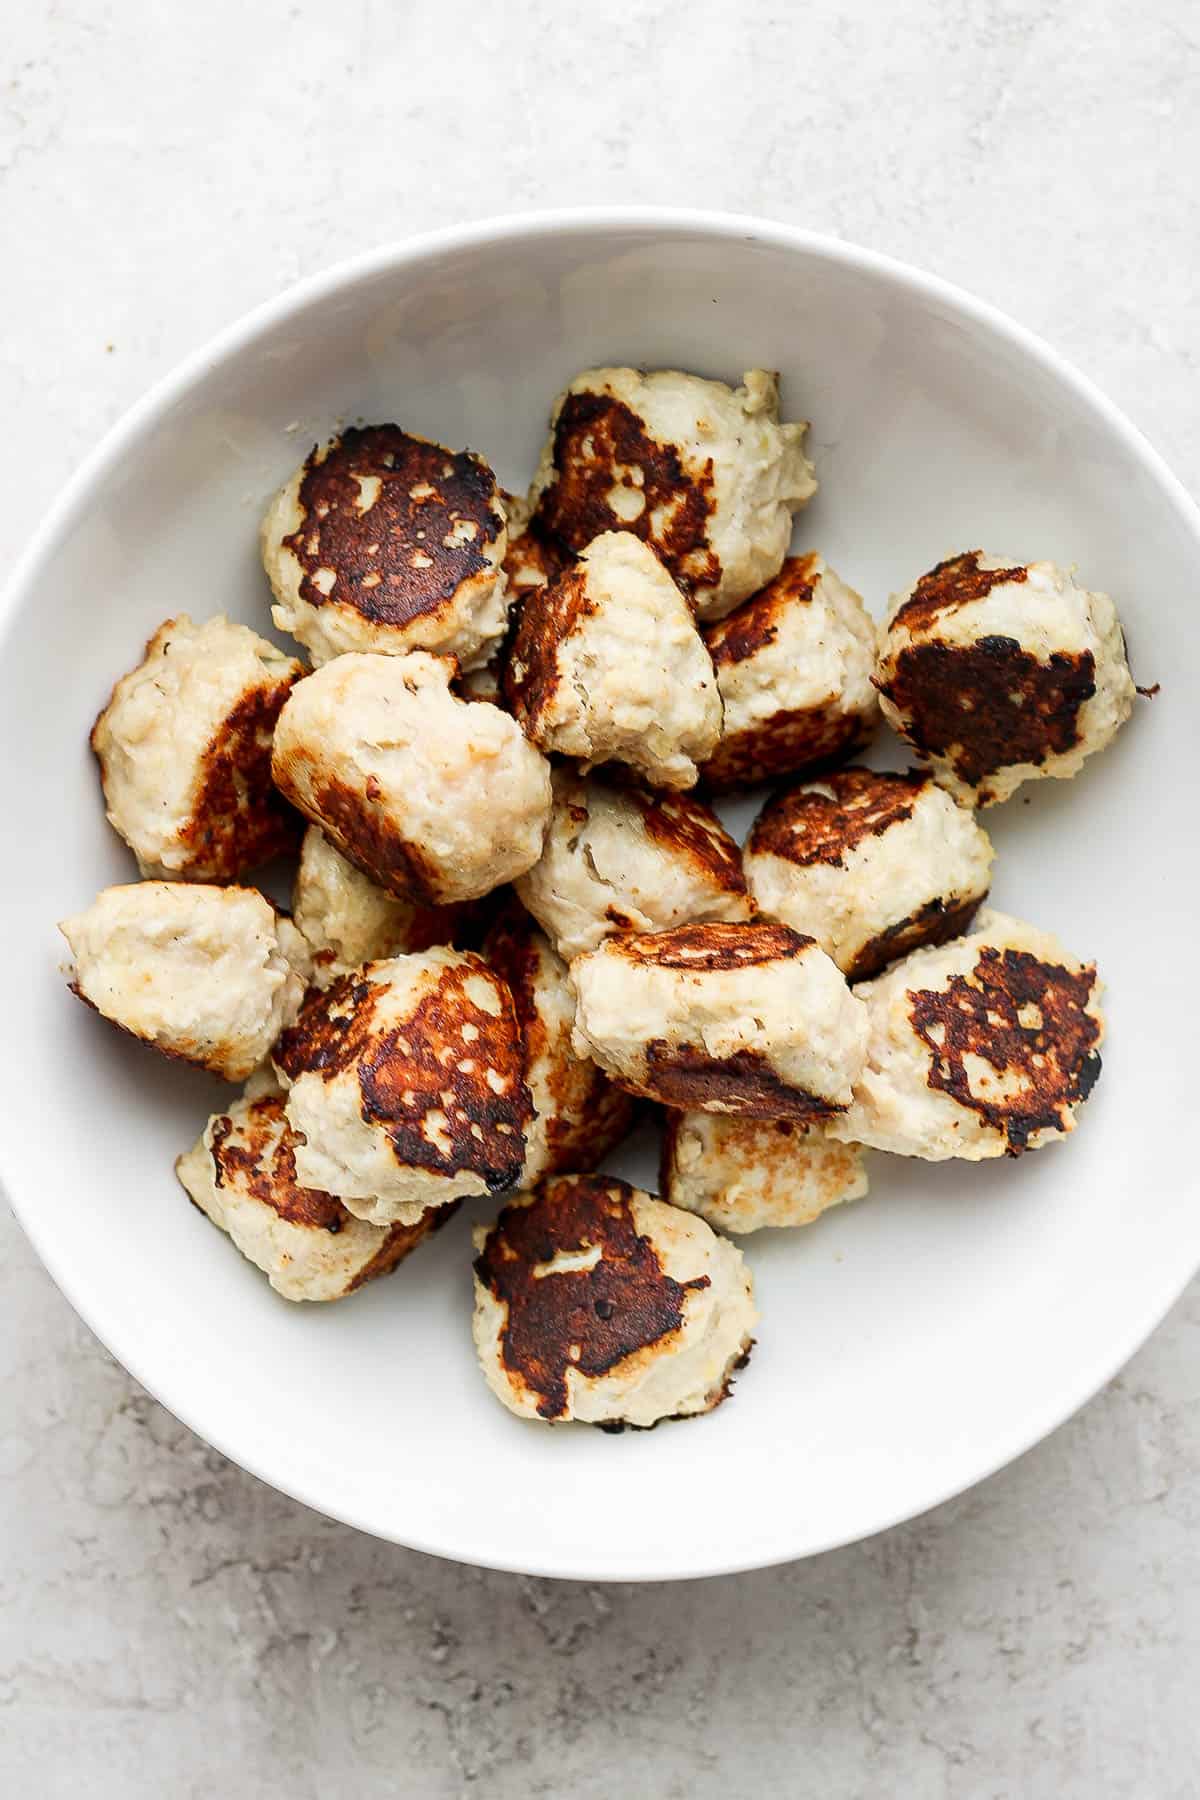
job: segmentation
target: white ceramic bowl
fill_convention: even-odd
[[[9,838],[0,985],[5,996],[0,1157],[10,1199],[47,1266],[75,1307],[138,1380],[221,1451],[307,1504],[398,1542],[478,1563],[585,1578],[681,1577],[749,1567],[814,1552],[879,1530],[974,1483],[1050,1431],[1113,1374],[1159,1320],[1200,1262],[1200,1217],[1190,1136],[1195,1027],[1186,994],[1195,941],[1198,513],[1131,425],[1047,348],[975,300],[883,258],[782,226],[695,213],[523,217],[447,232],[361,258],[294,290],[228,331],[134,409],[72,481],[17,573],[3,612],[0,810]],[[872,1196],[805,1231],[746,1239],[763,1311],[758,1347],[732,1401],[706,1420],[621,1436],[517,1423],[488,1394],[472,1360],[469,1225],[464,1215],[395,1277],[332,1309],[287,1306],[186,1201],[171,1170],[223,1090],[123,1039],[67,993],[54,921],[135,871],[105,822],[85,732],[114,680],[165,614],[226,609],[263,629],[269,615],[255,532],[266,499],[313,442],[341,419],[387,419],[487,454],[515,489],[530,475],[552,395],[581,366],[629,360],[736,378],[752,364],[781,369],[787,416],[807,416],[822,490],[797,527],[875,606],[948,551],[982,544],[1019,559],[1054,557],[1119,598],[1138,679],[1164,690],[1073,783],[1042,782],[987,818],[999,850],[994,900],[1098,958],[1111,1005],[1104,1074],[1075,1140],[1012,1164],[956,1167],[874,1158]],[[653,1183],[648,1147],[624,1166]]]

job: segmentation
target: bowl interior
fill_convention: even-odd
[[[1200,1260],[1200,1217],[1189,1145],[1190,1030],[1176,990],[1192,935],[1197,854],[1187,737],[1198,700],[1192,617],[1200,560],[1195,527],[1169,478],[1110,409],[1021,334],[935,284],[831,244],[743,223],[592,220],[486,228],[370,260],[238,331],[120,430],[77,487],[13,594],[0,666],[0,808],[11,842],[1,969],[10,1027],[3,1044],[1,1161],[10,1196],[51,1270],[96,1332],[171,1409],[236,1460],[313,1505],[387,1537],[477,1562],[593,1578],[685,1575],[763,1563],[862,1536],[955,1492],[1027,1446],[1081,1402],[1143,1338]],[[873,1156],[871,1196],[806,1230],[744,1239],[763,1313],[757,1348],[732,1402],[704,1421],[622,1436],[518,1424],[485,1391],[470,1348],[470,1215],[464,1214],[396,1276],[337,1308],[288,1307],[185,1200],[171,1170],[225,1090],[124,1040],[67,993],[54,921],[135,870],[104,821],[85,732],[111,686],[164,615],[219,610],[270,629],[255,533],[266,499],[313,442],[341,421],[386,419],[486,454],[514,489],[529,479],[553,394],[580,367],[609,361],[681,366],[732,379],[754,364],[781,369],[787,417],[807,416],[822,489],[797,523],[797,546],[819,548],[874,608],[947,551],[981,545],[1019,559],[1055,557],[1119,599],[1138,681],[1164,687],[1075,782],[1040,784],[986,817],[999,851],[993,902],[1049,928],[1101,965],[1111,1012],[1104,1074],[1075,1140],[1014,1164],[936,1167]],[[623,1152],[620,1171],[654,1186],[652,1145]],[[875,760],[902,767],[904,752],[889,740]]]

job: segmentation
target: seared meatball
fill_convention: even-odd
[[[710,756],[720,732],[721,706],[711,662],[682,595],[652,551],[629,533],[610,532],[592,541],[577,561],[548,586],[528,591],[504,671],[504,692],[516,718],[539,747],[581,759],[587,768],[610,760],[626,763],[641,771],[652,784],[677,789],[695,785],[698,762]]]
[[[850,1109],[829,1125],[831,1136],[933,1161],[956,1157],[977,1160],[1043,1147],[1075,1129],[1076,1115],[1098,1078],[1104,1022],[1095,967],[1079,963],[1049,934],[992,910],[982,913],[975,932],[944,946],[918,950],[857,991],[869,1012],[867,1059]]]
[[[469,452],[454,452],[388,424],[347,430],[312,452],[272,503],[262,526],[262,556],[275,597],[274,622],[306,645],[315,666],[352,650],[403,654],[418,648],[455,656],[465,669],[485,661],[505,631],[507,602],[502,567],[507,545],[505,516],[494,474],[481,458]]]
[[[519,1178],[532,1106],[524,1080],[521,1038],[512,997],[506,986],[478,956],[439,947],[417,954],[371,963],[312,998],[275,1048],[274,1063],[287,1088],[286,1113],[301,1140],[295,1150],[298,1180],[342,1198],[352,1213],[375,1224],[417,1223],[427,1208],[457,1197],[499,1191]]]
[[[576,1049],[595,1058],[622,1086],[672,1107],[811,1122],[845,1110],[862,1066],[867,1034],[866,1008],[850,992],[839,970],[814,941],[776,923],[692,924],[661,933],[617,936],[571,964],[577,994]]]
[[[917,774],[880,773],[854,766],[786,790],[767,803],[752,827],[744,857],[747,880],[760,911],[816,938],[851,981],[868,977],[918,945],[942,942],[966,929],[988,890],[993,849],[971,812],[958,806],[931,778]]]
[[[566,965],[531,918],[515,906],[488,933],[481,952],[512,993],[522,1037],[525,1080],[531,1094],[534,1116],[526,1131],[526,1153],[519,1184],[526,1188],[546,1175],[574,1169],[593,1169],[627,1134],[633,1124],[634,1104],[590,1058],[580,1058],[571,1045],[576,1004]]]
[[[568,962],[618,930],[653,931],[692,921],[749,919],[750,907],[738,846],[710,810],[689,795],[655,793],[633,785],[613,786],[596,776],[586,780],[561,768],[553,774],[554,805],[541,860],[515,884],[520,897]]]
[[[271,780],[271,747],[275,720],[303,666],[254,632],[219,615],[199,625],[183,614],[164,622],[147,642],[143,663],[119,680],[91,732],[110,822],[134,852],[142,875],[205,882],[232,880],[292,847],[300,825]]]
[[[268,1276],[271,1287],[285,1299],[296,1301],[331,1301],[347,1296],[377,1277],[389,1273],[455,1210],[457,1203],[427,1211],[416,1223],[379,1227],[357,1219],[331,1194],[301,1185],[296,1175],[295,1153],[299,1140],[288,1123],[280,1095],[262,1092],[242,1097],[225,1112],[211,1117],[198,1143],[176,1161],[177,1176],[195,1204],[230,1238],[242,1254]]]
[[[298,1016],[310,968],[309,949],[299,932],[254,889],[149,881],[104,889],[88,909],[59,925],[73,952],[72,990],[102,1015],[169,1056],[188,1061],[232,1081],[244,1081],[268,1053],[283,1027]]]
[[[701,771],[705,785],[717,790],[756,783],[825,763],[865,744],[878,723],[878,700],[871,680],[876,652],[876,629],[858,594],[843,583],[818,554],[787,558],[779,575],[758,594],[702,633],[713,661],[725,714],[718,747]]]
[[[1088,754],[1107,745],[1131,712],[1135,692],[1116,609],[1108,595],[1080,588],[1072,574],[1048,562],[1019,565],[974,550],[941,563],[894,600],[883,631],[876,680],[884,713],[902,737],[928,761],[937,780],[966,805],[990,805],[1007,799],[1023,781],[1041,777],[1068,778],[1078,772]]]
[[[649,1427],[664,1419],[709,1412],[729,1395],[733,1373],[747,1361],[757,1320],[752,1282],[739,1251],[700,1220],[619,1181],[601,1176],[569,1175],[546,1181],[504,1208],[494,1226],[476,1228],[474,1340],[485,1380],[504,1405],[521,1418]]]
[[[583,371],[555,401],[550,431],[530,494],[534,525],[571,551],[580,552],[601,532],[632,531],[655,550],[701,619],[719,618],[777,574],[787,550],[794,511],[812,497],[817,485],[803,446],[807,423],[779,424],[778,376],[763,370],[747,371],[740,389],[678,371],[603,368]]]
[[[869,1185],[858,1147],[832,1141],[820,1126],[789,1119],[765,1120],[702,1112],[668,1112],[663,1144],[661,1186],[665,1200],[703,1216],[714,1228],[740,1235],[768,1227],[797,1227],[811,1223],[831,1207],[866,1194]]]
[[[570,554],[532,522],[528,499],[504,493],[504,504],[508,519],[508,544],[504,564],[510,599],[519,605],[530,589],[548,586],[572,559]]]
[[[465,702],[450,690],[455,664],[448,659],[417,653],[405,657],[342,655],[298,684],[277,723],[273,767],[277,785],[366,875],[393,894],[430,906],[478,898],[531,867],[539,857],[550,808],[550,768],[512,720],[498,708]]]

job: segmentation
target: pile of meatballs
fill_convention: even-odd
[[[1071,776],[1129,717],[1135,693],[1114,603],[1053,564],[956,553],[893,598],[882,627],[820,554],[789,555],[794,515],[817,489],[801,423],[781,423],[777,378],[751,370],[738,388],[680,372],[605,368],[581,373],[559,397],[528,497],[503,493],[486,461],[387,425],[347,429],[310,454],[268,509],[260,537],[275,626],[298,641],[304,660],[225,617],[167,619],[114,690],[91,733],[109,821],[134,854],[143,880],[110,888],[63,926],[77,996],[147,1045],[242,1086],[176,1164],[185,1192],[287,1300],[336,1300],[394,1269],[467,1198],[506,1195],[499,1217],[475,1229],[475,1344],[486,1383],[515,1415],[620,1428],[711,1411],[749,1356],[757,1320],[751,1274],[730,1236],[803,1225],[868,1189],[862,1149],[933,1160],[1019,1155],[1069,1135],[1098,1074],[1104,1023],[1096,971],[1034,925],[982,908],[994,853],[977,815],[1032,779]],[[659,1197],[596,1171],[636,1121],[656,1109],[664,1129]],[[771,783],[743,850],[719,821],[712,797]],[[884,774],[854,762],[884,716],[921,766]],[[290,914],[243,879],[280,855],[297,857]]]

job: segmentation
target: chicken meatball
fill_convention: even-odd
[[[778,376],[760,369],[747,372],[739,389],[674,370],[643,372],[627,367],[583,371],[555,401],[547,442],[530,493],[535,527],[576,553],[605,531],[630,531],[652,546],[701,619],[717,619],[778,574],[791,536],[793,512],[810,499],[817,485],[803,446],[808,423],[779,424]]]
[[[646,1428],[666,1419],[709,1412],[728,1396],[734,1373],[748,1360],[757,1318],[751,1277],[739,1250],[701,1221],[625,1183],[601,1176],[566,1175],[546,1181],[506,1206],[493,1226],[476,1229],[474,1342],[486,1381],[499,1400],[520,1418]]]
[[[526,1188],[546,1175],[574,1169],[593,1168],[625,1137],[633,1124],[634,1106],[629,1096],[614,1085],[592,1059],[578,1057],[571,1044],[576,1002],[566,966],[530,917],[515,907],[490,930],[481,952],[512,993],[522,1037],[525,1080],[531,1095],[534,1116],[526,1131],[526,1153],[519,1184]]]
[[[711,661],[683,597],[654,553],[629,533],[611,532],[594,539],[576,562],[546,587],[528,590],[504,672],[505,694],[513,712],[535,744],[582,760],[587,768],[610,760],[630,764],[655,785],[678,789],[695,785],[698,763],[712,754],[720,733],[721,705]]]
[[[427,906],[476,899],[530,868],[539,857],[550,808],[550,768],[512,719],[497,707],[468,703],[451,692],[454,661],[417,652],[403,658],[348,653],[298,683],[277,724],[273,764],[275,783],[347,858],[387,891]]]
[[[675,1108],[814,1121],[845,1111],[863,1063],[867,1034],[867,1010],[816,942],[777,923],[684,925],[658,934],[630,934],[610,939],[570,966],[577,994],[576,1049],[591,1054],[623,1087]]]
[[[372,963],[310,999],[295,1025],[282,1036],[274,1052],[275,1067],[288,1089],[285,1106],[289,1123],[299,1137],[295,1153],[298,1180],[338,1196],[355,1216],[377,1225],[418,1222],[426,1209],[455,1198],[499,1191],[515,1182],[523,1166],[531,1104],[524,1078],[521,1037],[512,996],[506,986],[477,955],[436,947],[425,952]]]
[[[567,961],[594,948],[617,930],[652,932],[687,922],[749,919],[750,905],[738,847],[710,810],[687,794],[663,795],[633,785],[614,786],[595,776],[586,780],[563,768],[553,775],[554,805],[541,860],[515,884],[520,897]]]
[[[262,1093],[241,1098],[227,1112],[213,1116],[197,1144],[175,1162],[177,1175],[192,1200],[229,1237],[244,1256],[267,1275],[272,1288],[286,1300],[329,1302],[346,1296],[394,1268],[456,1209],[458,1202],[427,1211],[416,1223],[379,1227],[357,1219],[331,1194],[302,1185],[296,1176],[295,1153],[299,1141],[286,1117],[279,1094]]]
[[[418,648],[455,656],[465,669],[486,660],[505,632],[507,604],[503,564],[507,546],[505,515],[495,477],[483,459],[469,452],[454,452],[390,424],[348,429],[311,453],[277,496],[264,518],[261,537],[263,561],[275,598],[273,621],[303,642],[316,666],[346,652],[367,651],[403,654]]]
[[[103,1016],[169,1056],[188,1061],[230,1081],[244,1081],[269,1052],[281,1030],[299,1014],[310,970],[309,950],[301,934],[254,889],[149,881],[104,889],[87,910],[59,924],[73,956],[72,990]]]
[[[859,1147],[832,1141],[819,1125],[806,1126],[796,1119],[764,1120],[701,1112],[669,1112],[663,1142],[661,1186],[664,1200],[704,1217],[716,1229],[743,1235],[768,1227],[806,1226],[835,1205],[863,1196],[869,1187]]]
[[[814,937],[852,981],[871,976],[916,946],[942,942],[967,929],[988,889],[993,852],[990,840],[974,818],[931,779],[918,773],[881,773],[853,766],[789,789],[769,801],[756,820],[746,845],[744,870],[760,911]]]
[[[704,783],[714,791],[765,781],[842,757],[871,738],[878,721],[878,701],[872,682],[876,649],[876,628],[859,597],[815,554],[788,558],[776,579],[736,610],[703,632],[715,669],[724,712],[720,743],[701,771]]]
[[[1039,1148],[1075,1130],[1077,1112],[1098,1079],[1104,1021],[1095,966],[1078,963],[1052,935],[994,911],[982,913],[976,931],[945,946],[918,950],[857,991],[869,1013],[867,1057],[850,1109],[829,1125],[830,1136],[937,1162],[953,1157],[977,1160]]]
[[[303,666],[254,632],[219,615],[198,625],[183,614],[164,622],[147,642],[143,662],[118,681],[89,739],[98,760],[108,820],[133,851],[143,876],[211,882],[233,880],[293,846],[300,825],[271,780],[271,748],[275,721]]]
[[[1109,596],[1079,587],[1072,574],[1048,562],[1017,565],[975,550],[944,561],[893,600],[883,632],[875,681],[885,716],[930,765],[936,779],[966,805],[990,805],[1007,799],[1025,780],[1076,775],[1088,754],[1106,746],[1131,713],[1135,692],[1117,612]]]

